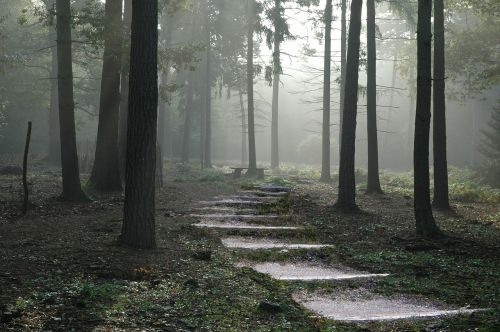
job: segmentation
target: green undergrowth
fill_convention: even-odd
[[[500,203],[500,190],[491,187],[482,183],[480,178],[475,171],[465,169],[449,168],[449,186],[450,200],[458,202],[497,204]],[[409,172],[407,173],[381,173],[380,180],[384,191],[389,192],[398,193],[402,195],[413,196],[413,174]],[[433,188],[432,173],[431,175],[431,193]],[[367,186],[364,182],[361,186]]]

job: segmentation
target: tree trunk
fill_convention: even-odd
[[[347,48],[347,22],[346,18],[347,10],[347,0],[342,0],[341,3],[341,70],[340,93],[340,102],[339,115],[340,119],[339,126],[339,147],[341,146],[342,138],[343,115],[344,105],[345,83],[346,66]]]
[[[156,171],[157,183],[159,187],[163,187],[163,157],[165,141],[165,135],[166,119],[167,108],[166,103],[160,96],[159,101],[158,113],[157,140],[157,157],[156,155],[157,163],[157,167]],[[164,71],[161,76],[161,85],[166,85],[168,80],[168,76],[166,71]]]
[[[255,176],[257,171],[255,137],[254,110],[254,102],[253,79],[254,72],[253,63],[253,38],[255,19],[255,0],[247,0],[248,21],[247,40],[247,94],[248,104],[247,108],[248,116],[248,129],[249,151],[249,168],[247,174],[251,176]]]
[[[61,199],[67,201],[83,201],[87,199],[81,188],[77,150],[76,141],[76,134],[74,112],[73,83],[72,60],[71,17],[70,1],[61,0],[56,0],[57,24],[57,49],[58,71],[59,121],[60,133],[62,174],[63,190]]]
[[[120,98],[120,77],[122,50],[122,0],[106,0],[105,7],[105,20],[104,35],[105,41],[103,57],[102,78],[101,82],[99,116],[95,156],[94,163],[90,179],[90,183],[95,189],[105,191],[122,190],[119,162],[118,137],[118,129]]]
[[[156,153],[158,92],[157,57],[158,35],[158,1],[133,1],[133,9],[130,62],[130,82],[127,137],[126,178],[126,184],[124,210],[124,220],[122,228],[121,239],[123,244],[138,248],[152,248],[156,247],[155,234],[155,173]]]
[[[375,19],[375,0],[367,0],[367,124],[368,146],[368,170],[367,193],[382,193],[379,177],[378,143],[377,120],[377,114],[376,79],[376,39],[375,30],[376,26]]]
[[[193,86],[194,82],[193,77],[193,73],[189,71],[188,75],[189,77],[186,94],[186,100],[184,116],[183,140],[181,161],[188,164],[190,156],[191,136],[191,125],[193,102]]]
[[[444,7],[443,0],[435,0],[434,5],[434,75],[433,98],[433,108],[434,112],[433,125],[434,185],[434,207],[441,209],[449,209],[448,171],[447,166],[446,123],[445,80],[445,62]]]
[[[57,51],[57,47],[51,47],[51,53],[50,96],[49,123],[49,145],[47,161],[59,165],[61,164],[61,155],[60,138],[59,119],[58,92]],[[56,22],[54,22],[56,18],[54,14],[54,1],[47,1],[47,10],[49,17],[49,44],[53,42],[55,38],[56,32],[55,26]]]
[[[242,155],[241,160],[242,165],[244,165],[247,161],[247,130],[246,121],[245,117],[246,117],[243,98],[243,94],[240,88],[239,93],[239,97],[241,113],[242,129],[242,146],[241,151]]]
[[[332,0],[327,0],[326,3],[324,18],[325,27],[324,70],[323,97],[323,112],[322,135],[322,168],[320,181],[327,182],[331,181],[330,162],[330,115],[331,71],[331,36],[332,14]]]
[[[416,227],[417,235],[430,238],[439,236],[441,233],[435,222],[433,217],[430,199],[429,160],[429,142],[431,111],[431,88],[432,84],[431,67],[431,57],[432,39],[431,24],[432,0],[418,0],[417,55],[417,101],[415,123],[414,148],[414,207],[416,222]]]
[[[212,142],[211,133],[211,88],[211,37],[209,24],[208,9],[208,0],[205,0],[205,41],[206,45],[205,64],[205,92],[204,90],[205,114],[204,153],[203,152],[204,160],[204,168],[212,168],[211,151],[211,140]]]
[[[274,34],[273,57],[273,70],[272,103],[272,111],[271,134],[271,169],[275,169],[279,168],[279,132],[278,128],[279,100],[279,90],[281,66],[280,53],[280,47],[281,39],[279,26],[274,26]],[[280,14],[281,10],[280,0],[274,0],[275,12]]]
[[[122,48],[121,71],[121,94],[119,110],[119,127],[118,140],[120,164],[120,175],[124,183],[125,179],[126,148],[127,134],[127,126],[128,106],[129,84],[130,54],[130,41],[132,13],[132,0],[124,0],[123,22],[122,20],[123,28],[123,43]]]
[[[357,107],[358,89],[360,38],[361,22],[362,0],[352,0],[349,32],[348,39],[348,48],[346,68],[346,78],[344,114],[344,120],[342,128],[342,140],[340,157],[339,180],[338,198],[336,206],[343,209],[350,210],[357,209],[355,198],[356,194],[355,173],[355,145],[356,125]]]

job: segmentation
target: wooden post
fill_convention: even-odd
[[[28,195],[27,174],[27,165],[29,148],[31,135],[32,123],[30,120],[28,123],[28,128],[25,147],[24,151],[23,166],[23,180],[22,178],[23,183],[24,193],[23,210],[23,214],[26,214],[27,210],[28,202]]]

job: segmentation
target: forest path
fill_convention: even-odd
[[[286,202],[291,194],[290,188],[277,186],[260,186],[250,190],[243,190],[238,195],[213,197],[215,200],[200,202],[199,213],[190,215],[200,221],[192,226],[231,233],[222,235],[221,242],[227,248],[233,250],[238,257],[246,252],[250,259],[242,259],[235,266],[239,268],[248,268],[267,275],[274,279],[294,283],[296,290],[292,296],[296,303],[307,309],[315,316],[346,322],[363,322],[386,321],[405,319],[410,320],[471,313],[478,310],[466,308],[453,309],[441,304],[430,303],[424,299],[401,296],[383,296],[370,292],[370,285],[389,275],[388,273],[372,273],[358,270],[339,264],[322,265],[310,262],[304,258],[310,251],[335,250],[335,244],[317,243],[314,234],[317,230],[310,227],[304,227],[296,223],[293,214],[286,210]],[[264,251],[272,251],[275,259],[268,260],[258,254]],[[330,283],[327,288],[324,283]]]

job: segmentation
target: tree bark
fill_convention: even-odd
[[[417,62],[417,101],[415,123],[414,148],[414,207],[416,222],[416,231],[418,236],[429,238],[440,236],[441,232],[437,226],[433,217],[430,199],[429,160],[429,142],[431,111],[431,88],[432,84],[431,67],[432,58],[431,54],[432,42],[431,22],[432,4],[432,0],[418,0],[418,7]]]
[[[208,0],[205,0],[205,22],[204,26],[205,30],[205,41],[206,45],[205,64],[205,89],[204,93],[205,113],[204,154],[203,152],[204,160],[204,168],[212,168],[211,151],[211,143],[212,139],[211,134],[212,130],[211,117],[212,119],[211,110],[211,41],[211,36],[209,23],[208,8]]]
[[[273,75],[272,98],[272,111],[271,134],[271,169],[275,169],[279,168],[279,128],[278,124],[279,104],[279,90],[281,66],[280,53],[281,34],[279,26],[275,26],[274,29],[273,54]],[[274,9],[276,13],[281,13],[281,7],[280,0],[274,0]]]
[[[27,179],[27,167],[29,151],[32,127],[32,123],[30,120],[28,123],[27,135],[25,145],[23,160],[22,179],[24,195],[23,204],[23,214],[27,213],[29,198],[29,193]]]
[[[344,114],[344,120],[342,128],[342,140],[340,157],[339,180],[338,198],[336,206],[343,209],[350,210],[357,209],[355,198],[356,194],[355,173],[355,146],[356,124],[357,109],[358,87],[359,65],[360,37],[362,4],[362,0],[352,0],[349,32],[348,39],[348,48],[346,68],[346,78]]]
[[[127,126],[128,106],[129,84],[130,54],[130,41],[132,14],[132,0],[124,0],[123,21],[122,19],[123,29],[123,43],[122,48],[121,71],[121,79],[120,90],[121,94],[119,110],[119,127],[118,140],[120,164],[120,175],[124,183],[126,156]]]
[[[239,90],[239,97],[241,113],[242,137],[242,144],[241,151],[242,155],[241,160],[242,165],[244,165],[247,161],[247,155],[248,157],[247,148],[247,130],[246,121],[245,117],[246,117],[243,98],[243,94],[240,88]]]
[[[379,177],[378,143],[377,120],[377,114],[376,79],[376,35],[375,30],[376,26],[375,19],[375,0],[367,0],[367,120],[368,154],[368,170],[367,193],[382,193]]]
[[[105,7],[105,22],[104,33],[105,39],[100,97],[99,117],[95,156],[94,163],[90,179],[90,184],[97,190],[107,191],[122,190],[119,161],[118,136],[120,97],[120,76],[122,52],[122,0],[106,0]]]
[[[87,199],[81,188],[77,150],[76,141],[76,134],[74,112],[73,83],[72,60],[71,17],[70,1],[61,0],[56,0],[57,26],[57,49],[58,71],[59,121],[60,133],[62,176],[63,188],[61,199],[67,201],[83,201]]]
[[[61,165],[61,157],[60,136],[58,107],[58,90],[57,51],[57,47],[51,47],[51,51],[50,98],[49,121],[49,146],[47,160],[48,161],[57,165]],[[55,1],[46,1],[46,7],[49,17],[49,43],[53,43],[56,33],[55,23],[56,17],[54,11]]]
[[[188,164],[190,156],[191,136],[191,125],[193,102],[193,86],[194,82],[193,77],[193,73],[189,71],[188,76],[189,76],[186,94],[186,100],[184,116],[183,140],[181,161]]]
[[[126,171],[126,182],[124,212],[124,221],[122,227],[121,242],[126,245],[138,248],[156,248],[155,231],[155,174],[156,152],[158,88],[157,59],[158,33],[158,1],[133,1],[133,8],[130,62],[130,82],[128,116]]]
[[[435,0],[434,5],[434,75],[433,98],[433,108],[434,112],[433,125],[434,185],[434,207],[441,209],[450,209],[449,200],[447,161],[446,114],[445,89],[445,44],[444,19],[444,5],[443,0]]]
[[[247,40],[247,92],[248,106],[247,105],[248,118],[249,163],[249,168],[247,174],[250,176],[256,176],[257,170],[255,136],[254,109],[254,101],[253,78],[254,73],[253,62],[253,39],[255,20],[255,0],[247,0],[248,21]]]
[[[330,115],[331,71],[331,36],[332,14],[332,0],[327,0],[325,8],[324,21],[325,26],[324,71],[323,96],[323,111],[322,134],[322,168],[320,181],[327,182],[331,181],[330,160]]]
[[[347,12],[347,0],[342,0],[341,3],[341,70],[340,93],[340,104],[339,115],[340,119],[339,126],[339,147],[341,146],[342,138],[343,114],[344,106],[345,82],[346,68],[347,46],[347,22],[346,18]]]

